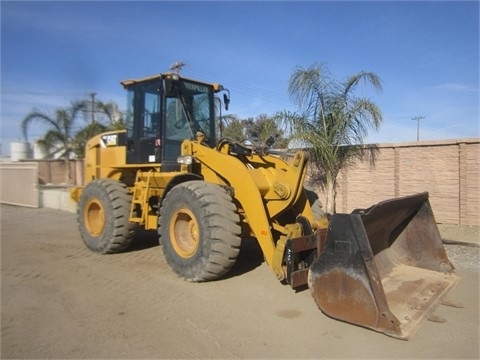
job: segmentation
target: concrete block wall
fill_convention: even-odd
[[[480,226],[480,139],[467,139],[378,145],[379,151],[374,167],[367,163],[358,162],[355,168],[346,169],[339,174],[336,204],[338,212],[350,212],[355,209],[368,207],[382,200],[426,191],[430,192],[430,200],[438,223],[472,226]],[[62,184],[66,183],[64,160],[39,160],[38,165],[38,177],[41,184]],[[72,185],[83,185],[83,160],[75,160],[71,162],[72,176]],[[46,192],[41,200],[45,204],[57,204],[55,199],[51,199]],[[67,204],[69,211],[73,209],[66,194],[62,194],[61,204]],[[325,202],[325,195],[317,188],[321,200]]]
[[[38,163],[38,175],[40,184],[67,184],[66,166],[64,160],[32,160]],[[83,185],[83,160],[70,160],[70,170],[71,178],[70,185]]]
[[[47,187],[41,187],[39,190],[39,207],[46,208],[51,208],[70,212],[75,213],[77,212],[77,203],[71,199],[70,194],[70,188],[64,187],[49,186]]]
[[[350,212],[356,208],[364,208],[385,199],[413,194],[419,192],[428,191],[437,222],[441,223],[472,226],[480,226],[480,214],[479,210],[480,194],[480,180],[479,176],[480,158],[480,146],[479,139],[464,139],[460,140],[408,143],[394,144],[380,144],[378,156],[374,167],[364,162],[358,162],[355,167],[344,170],[339,174],[336,203],[338,212]]]

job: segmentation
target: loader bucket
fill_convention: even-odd
[[[365,210],[356,210],[351,214],[337,214],[332,216],[324,246],[319,255],[313,262],[309,271],[309,287],[318,306],[328,316],[375,330],[400,339],[408,339],[414,332],[422,320],[434,310],[447,291],[454,285],[458,278],[454,273],[454,268],[448,259],[428,200],[428,193],[421,193],[416,195],[384,201]]]

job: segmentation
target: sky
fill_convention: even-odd
[[[378,132],[371,131],[367,139],[369,143],[391,143],[417,141],[417,117],[422,117],[418,134],[421,140],[441,140],[479,137],[479,1],[177,1],[1,1],[1,131],[2,155],[8,155],[11,141],[22,141],[20,123],[29,112],[36,109],[52,114],[57,107],[68,107],[71,101],[89,99],[92,92],[103,102],[114,101],[125,110],[125,91],[120,84],[121,80],[144,77],[168,71],[173,62],[182,61],[187,65],[180,72],[184,76],[208,82],[220,83],[230,90],[231,101],[228,113],[244,118],[285,110],[297,112],[298,108],[288,95],[288,82],[293,71],[298,67],[307,68],[316,62],[324,64],[338,82],[361,71],[373,71],[382,79],[383,91],[360,90],[381,108],[385,121]],[[38,124],[29,128],[29,140],[45,134],[44,125]]]

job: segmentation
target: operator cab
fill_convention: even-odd
[[[194,140],[200,131],[205,137],[204,143],[211,147],[216,146],[215,93],[224,90],[220,84],[209,84],[183,78],[176,74],[167,73],[137,80],[127,80],[120,82],[127,91],[127,103],[126,120],[127,130],[125,139],[127,164],[145,164],[152,163],[161,164],[161,171],[175,171],[180,169],[177,159],[180,155],[182,140]],[[229,100],[225,93],[224,98],[225,105],[228,105]]]

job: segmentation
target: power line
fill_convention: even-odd
[[[201,78],[206,81],[216,82],[221,77],[223,85],[226,85],[229,89],[234,91],[234,93],[248,96],[252,98],[256,97],[259,95],[263,97],[267,101],[275,103],[283,107],[287,107],[292,106],[286,91],[284,94],[280,92],[259,86],[254,83],[247,82],[239,79],[217,74],[211,71],[202,69],[195,66],[191,66],[188,72],[194,78]]]
[[[24,95],[35,96],[52,97],[69,96],[73,96],[84,95],[84,93],[80,92],[50,92],[30,91],[2,91],[1,94],[4,95]]]

